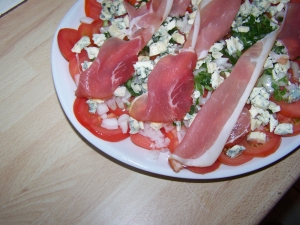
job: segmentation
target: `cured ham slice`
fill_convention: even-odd
[[[278,34],[278,29],[265,37],[250,48],[241,56],[236,65],[232,71],[230,76],[219,86],[199,112],[191,125],[182,141],[169,158],[169,162],[174,171],[178,172],[184,165],[202,167],[210,166],[216,161],[222,150],[232,130],[238,119],[250,93],[254,86],[263,68],[264,63],[275,41]]]
[[[241,0],[230,0],[226,1],[220,0],[202,0],[200,6],[201,4],[201,19],[200,30],[198,34],[198,38],[195,50],[198,56],[198,59],[206,57],[208,53],[209,48],[217,41],[225,36],[229,30],[233,21],[237,14],[241,4]],[[191,41],[190,36],[185,45],[186,47],[190,45]]]
[[[183,52],[176,55],[169,55],[160,60],[149,76],[148,81],[148,92],[135,99],[129,111],[130,116],[140,121],[167,122],[178,120],[184,117],[187,111],[189,111],[192,101],[191,96],[193,92],[194,86],[193,74],[192,73],[195,67],[197,58],[196,54],[192,52]]]
[[[289,57],[290,59],[294,59],[299,56],[300,56],[300,3],[290,3],[286,4],[286,13],[284,21],[294,21],[284,25],[279,35],[278,34],[278,39],[282,41],[286,48],[287,48]]]
[[[151,0],[145,5],[138,9],[134,8],[130,3],[124,1],[123,3],[128,13],[130,21],[130,26],[128,30],[128,38],[131,39],[137,38],[137,37],[142,39],[142,46],[144,47],[152,37],[155,31],[159,28],[162,23],[167,17],[172,7],[173,0]]]
[[[226,146],[233,146],[233,143],[241,137],[245,136],[250,130],[251,117],[250,114],[249,110],[245,107],[244,107],[237,121],[232,130],[226,143]]]
[[[196,41],[193,40],[194,45],[189,49],[183,49],[178,55],[167,55],[158,62],[148,77],[148,91],[133,101],[129,111],[130,116],[140,121],[163,122],[173,122],[171,121],[182,119],[189,110],[192,103],[192,95],[194,87],[193,71],[196,65],[197,55],[192,50],[195,46]],[[190,33],[196,40],[199,30],[200,20],[199,9],[195,19],[195,24],[194,28]]]
[[[78,85],[76,92],[76,97],[81,97],[105,99],[112,96],[115,89],[130,79],[134,72],[133,64],[138,60],[137,55],[143,48],[151,38],[154,33],[165,19],[170,11],[172,6],[173,0],[151,0],[144,6],[137,10],[128,3],[124,2],[130,17],[130,22],[129,37],[131,40],[127,41],[116,38],[111,38],[106,41],[100,49],[97,57],[90,67],[80,74]]]
[[[191,0],[174,0],[174,2],[170,12],[169,15],[173,17],[176,17],[185,15],[185,13],[188,7],[191,2]]]
[[[90,67],[90,68],[86,70],[81,73],[78,85],[76,92],[76,96],[78,97],[95,98],[104,99],[108,98],[112,96],[115,89],[119,86],[127,81],[131,77],[134,72],[133,64],[138,60],[137,55],[140,50],[140,43],[139,39],[134,39],[130,41],[125,41],[118,38],[113,37],[106,41],[104,45],[100,49],[100,51],[97,57]]]
[[[197,48],[198,42],[209,39],[211,45],[226,34],[230,28],[231,24],[237,13],[240,5],[240,0],[234,0],[226,1],[225,6],[222,0],[204,0],[199,6],[194,23],[188,37],[188,43],[186,43],[180,53],[176,56],[169,55],[159,61],[149,76],[148,81],[148,92],[139,97],[133,102],[129,112],[131,116],[137,120],[143,121],[162,122],[170,122],[182,119],[189,110],[192,103],[191,95],[194,89],[192,72],[195,67],[197,58],[194,49]],[[231,10],[224,15],[223,10],[216,18],[211,16],[211,13],[215,15],[213,7],[215,7],[217,12],[221,12],[219,5],[224,6],[225,10]],[[217,28],[221,30],[210,32],[209,29],[215,29]],[[205,38],[199,37],[200,32]],[[212,37],[208,37],[207,34],[212,34]],[[225,18],[228,22],[224,23]],[[198,53],[202,54],[202,50]],[[212,46],[208,46],[207,53],[208,49]],[[225,28],[221,26],[226,26]]]

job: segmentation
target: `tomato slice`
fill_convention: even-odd
[[[80,74],[82,72],[82,68],[81,63],[82,63],[86,60],[87,61],[89,61],[88,55],[87,55],[86,51],[81,51],[76,57],[76,55],[71,58],[69,62],[69,71],[74,81],[75,81],[75,75]]]
[[[280,114],[281,114],[288,117],[296,118],[300,118],[300,101],[295,102],[291,103],[289,103],[282,101],[277,101],[272,97],[269,99],[275,103],[280,106],[281,110],[280,109]]]
[[[277,113],[277,118],[280,123],[289,123],[293,124],[293,134],[288,134],[283,136],[294,136],[300,134],[300,118],[293,118],[285,116],[280,113]]]
[[[62,54],[68,61],[74,57],[76,53],[72,52],[71,50],[75,44],[76,43],[80,40],[80,36],[78,31],[74,29],[68,28],[64,28],[59,30],[57,38],[59,48]]]
[[[219,159],[217,160],[226,165],[233,166],[238,166],[243,164],[253,159],[253,156],[248,155],[244,154],[242,154],[234,158],[230,158],[230,157],[226,155],[225,151],[222,151],[222,152],[218,158]]]
[[[266,135],[267,135],[267,139],[266,143],[262,144],[263,143],[259,143],[247,141],[246,137],[245,140],[241,142],[241,145],[245,147],[246,148],[243,153],[244,154],[257,157],[265,157],[275,152],[279,147],[281,143],[281,136],[275,134],[267,131],[265,131]]]
[[[149,150],[150,150],[154,149],[150,147],[153,142],[152,142],[150,138],[144,136],[138,133],[134,134],[130,134],[130,138],[133,143],[138,146]]]
[[[217,159],[214,164],[210,166],[206,167],[198,167],[190,166],[184,167],[187,169],[191,171],[192,172],[200,174],[204,174],[212,172],[216,170],[220,167],[221,164]]]
[[[93,39],[93,34],[100,34],[100,29],[103,25],[103,21],[101,20],[96,20],[90,24],[86,24],[84,23],[80,24],[80,25],[78,29],[79,34],[82,38],[82,36],[86,36],[90,37],[91,42],[93,43],[92,37]]]
[[[125,133],[122,132],[121,128],[115,129],[116,130],[111,130],[104,128],[100,126],[102,121],[101,117],[96,114],[92,114],[88,112],[89,108],[86,102],[88,100],[85,98],[76,98],[74,102],[73,109],[75,116],[81,125],[83,126],[93,134],[98,137],[106,141],[115,142],[116,142],[120,141],[129,137],[129,132]]]
[[[85,12],[86,16],[94,19],[95,20],[100,20],[100,16],[102,8],[101,4],[96,0],[85,0]]]
[[[178,135],[177,137],[177,132],[176,128],[172,129],[171,131],[167,132],[165,132],[166,138],[167,136],[170,140],[170,144],[169,142],[168,148],[171,153],[175,153],[174,152],[176,148],[179,144]]]
[[[138,3],[139,3],[138,0],[124,0],[134,6]]]

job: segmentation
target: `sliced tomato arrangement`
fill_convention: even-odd
[[[274,102],[278,105],[280,106],[281,110],[280,109],[280,114],[281,114],[288,117],[296,118],[300,118],[300,101],[297,101],[292,103],[288,103],[284,101],[276,101],[272,96],[270,100]]]
[[[106,141],[115,142],[117,142],[125,139],[129,136],[129,132],[125,133],[123,133],[120,127],[117,129],[111,130],[101,127],[102,118],[97,114],[93,114],[89,112],[89,108],[86,102],[88,100],[85,98],[76,98],[73,107],[73,109],[75,116],[81,125],[83,126],[93,134],[98,137]]]
[[[59,30],[57,38],[58,44],[60,51],[65,58],[66,59],[69,61],[70,60],[75,56],[76,56],[76,53],[72,52],[71,50],[75,44],[79,41],[81,37],[78,31],[79,30],[68,28],[64,28]]]
[[[220,161],[217,160],[213,165],[206,167],[199,167],[187,166],[186,169],[190,170],[192,172],[200,174],[204,174],[212,172],[216,170],[220,167],[221,164]]]
[[[226,151],[222,151],[222,152],[218,158],[219,159],[217,160],[226,165],[233,166],[238,166],[250,161],[251,160],[253,159],[253,156],[244,154],[242,154],[234,158],[232,158],[226,155]]]
[[[294,136],[300,134],[300,118],[296,118],[284,116],[283,114],[279,113],[277,113],[277,118],[280,124],[281,123],[289,123],[293,124],[293,134],[288,134],[283,136]]]
[[[92,42],[92,45],[94,45],[92,38],[93,38],[93,34],[100,34],[100,29],[103,25],[103,21],[101,20],[96,20],[89,24],[82,23],[78,28],[79,35],[82,37],[83,36],[88,36]]]
[[[100,19],[99,15],[100,16],[102,8],[101,4],[96,0],[85,0],[85,12],[86,16],[95,19],[93,20],[98,20]]]
[[[150,138],[149,138],[138,133],[134,134],[130,134],[130,138],[133,143],[138,146],[146,149],[151,150],[152,148],[151,149],[151,144],[153,143]]]
[[[281,136],[275,134],[271,132],[265,131],[263,132],[265,132],[267,136],[267,140],[266,143],[259,143],[255,141],[249,141],[245,138],[240,144],[246,148],[243,153],[243,154],[256,157],[265,157],[275,152],[279,147],[281,143]]]

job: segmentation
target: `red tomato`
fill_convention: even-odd
[[[150,150],[154,149],[150,147],[153,142],[152,142],[150,138],[144,136],[138,133],[134,134],[130,134],[130,138],[132,142],[136,145],[149,150]]]
[[[115,142],[116,142],[120,141],[129,137],[129,133],[128,132],[124,134],[120,128],[113,130],[106,129],[100,126],[102,121],[101,117],[96,114],[93,114],[89,113],[88,108],[89,110],[87,103],[86,104],[87,99],[85,98],[76,98],[73,107],[73,109],[75,116],[81,125],[83,126],[93,134],[98,137],[106,141]]]
[[[71,58],[69,62],[69,71],[74,81],[75,81],[75,75],[80,74],[82,72],[82,68],[81,63],[82,63],[86,60],[87,61],[89,61],[88,55],[87,55],[86,51],[81,51],[76,57],[76,55]]]
[[[295,102],[291,103],[289,103],[282,101],[277,101],[272,97],[269,99],[274,102],[278,105],[280,106],[281,110],[280,109],[280,114],[281,114],[288,117],[296,118],[300,118],[300,101]]]
[[[89,36],[92,42],[93,34],[100,34],[100,29],[103,25],[103,21],[101,20],[96,20],[90,24],[87,24],[83,23],[79,26],[78,31],[81,37],[84,36]]]
[[[94,19],[95,20],[100,20],[100,16],[102,8],[101,4],[95,0],[85,0],[85,12],[86,16]]]
[[[221,163],[217,160],[216,161],[213,165],[206,167],[200,167],[188,166],[185,168],[195,173],[202,174],[204,174],[212,172],[216,170],[220,167]]]
[[[127,2],[134,6],[136,6],[134,5],[138,3],[138,1],[136,0],[124,0]]]
[[[231,158],[225,154],[225,150],[224,152],[223,150],[218,159],[218,161],[226,165],[233,166],[238,166],[243,164],[253,159],[253,156],[251,156],[244,154],[240,154],[242,155],[235,157],[237,158]]]
[[[59,30],[57,38],[59,48],[62,54],[68,61],[74,57],[76,53],[72,52],[71,50],[75,44],[76,43],[79,41],[80,37],[79,33],[77,30],[69,28],[64,28]]]
[[[293,124],[293,134],[288,134],[283,136],[294,136],[300,134],[300,118],[295,118],[287,117],[281,114],[282,113],[277,113],[277,118],[280,123],[289,123]]]
[[[165,132],[166,138],[167,136],[170,140],[170,144],[169,142],[168,148],[171,153],[175,153],[174,152],[176,148],[179,144],[178,135],[177,137],[177,132],[176,128],[172,129],[171,131],[167,132]]]
[[[242,153],[244,154],[257,157],[265,157],[275,152],[279,147],[281,143],[281,136],[275,134],[267,131],[265,131],[265,132],[267,136],[267,140],[265,144],[260,143],[247,141],[245,137],[245,140],[240,144],[246,148],[244,152]]]
[[[115,114],[117,116],[121,116],[123,114],[129,114],[129,113],[128,109],[124,108],[125,109],[122,109],[118,107],[114,110],[113,110],[109,108],[109,110],[110,112]]]

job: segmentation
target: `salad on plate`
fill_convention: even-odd
[[[197,174],[215,173],[224,165],[236,168],[249,164],[258,158],[268,158],[277,152],[286,137],[295,137],[300,134],[300,43],[298,34],[300,29],[299,1],[277,0],[252,1],[193,0],[189,1],[157,0],[84,0],[84,16],[77,19],[81,22],[77,29],[66,27],[58,29],[57,42],[60,52],[68,63],[69,73],[76,86],[73,106],[72,110],[77,121],[94,136],[102,140],[115,143],[129,140],[135,145],[147,150],[145,157],[154,161],[165,154],[164,165],[178,174],[187,170]]]

